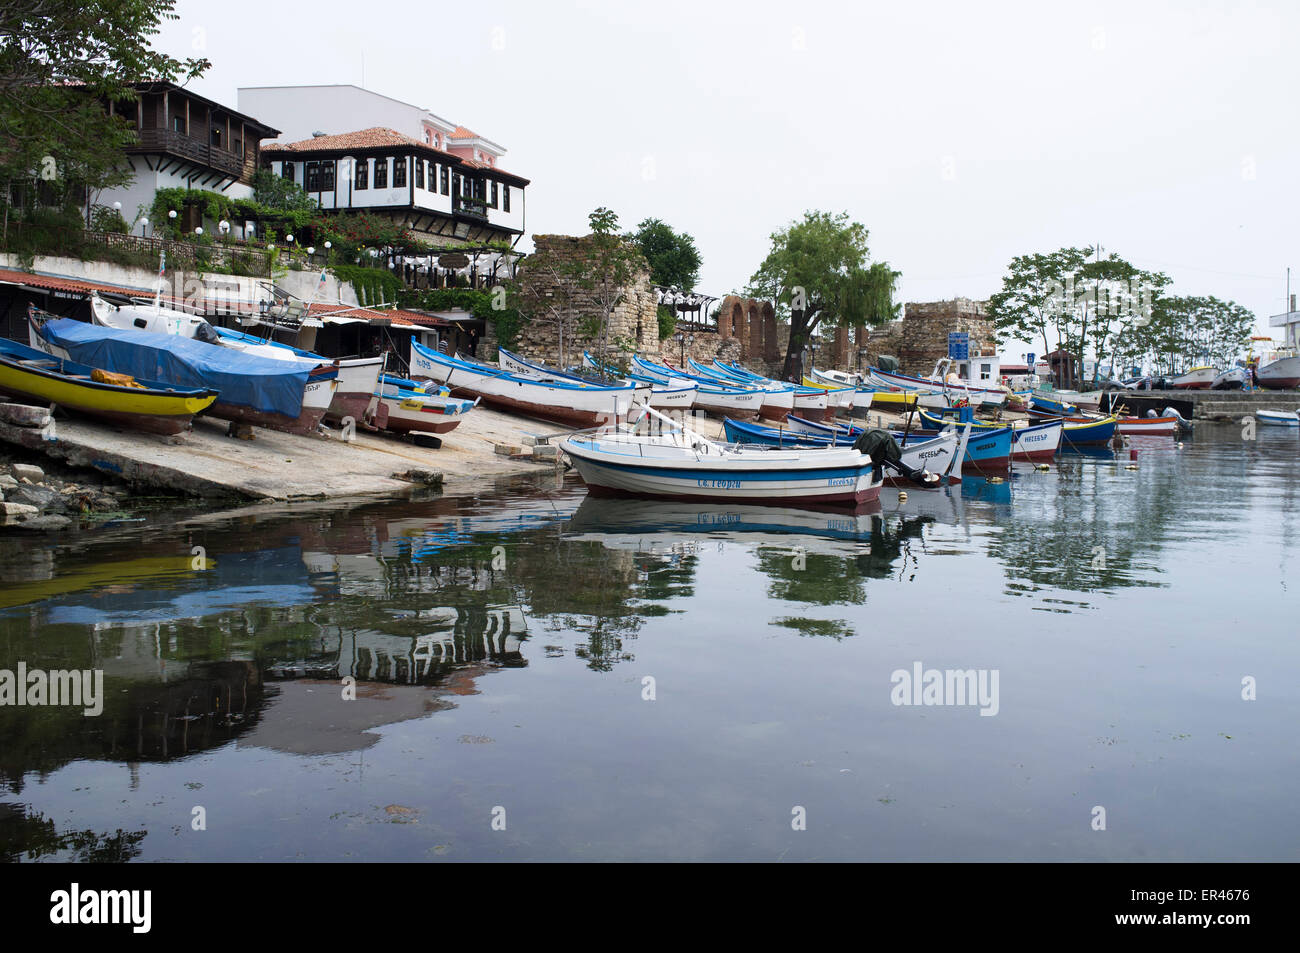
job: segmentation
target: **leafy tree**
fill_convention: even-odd
[[[1090,253],[1090,248],[1061,248],[1053,253],[1025,255],[1013,258],[1004,277],[1002,290],[991,296],[988,310],[999,341],[1016,338],[1028,341],[1041,337],[1044,355],[1054,350],[1049,335],[1058,342],[1061,338],[1064,318],[1063,293],[1067,286],[1072,288]]]
[[[900,274],[882,262],[868,264],[867,228],[843,213],[807,211],[803,218],[772,234],[772,249],[750,280],[748,294],[774,300],[780,317],[790,316],[791,332],[782,375],[788,380],[798,380],[802,374],[802,351],[820,325],[857,327],[882,324],[897,316],[898,307],[893,300],[895,283]]]
[[[195,79],[211,64],[204,58],[176,59],[151,49],[150,38],[158,34],[161,21],[176,19],[173,0],[0,0],[0,180],[38,184],[47,197],[66,204],[86,205],[87,216],[93,203],[85,194],[130,182],[131,173],[121,163],[122,150],[135,139],[133,127],[119,116],[110,115],[104,104],[135,101],[134,83]]]
[[[702,260],[692,236],[683,232],[679,233],[658,218],[647,218],[638,225],[637,231],[626,236],[642,253],[650,266],[651,282],[656,285],[676,288],[688,292],[694,290]]]
[[[1248,343],[1255,321],[1254,313],[1234,302],[1220,300],[1214,297],[1174,296],[1165,303],[1164,312],[1168,319],[1161,325],[1162,335],[1152,343],[1164,352],[1152,362],[1161,363],[1168,372],[1184,371],[1196,365],[1230,366]]]
[[[597,314],[593,325],[589,324],[585,329],[592,337],[598,337],[597,358],[602,365],[606,364],[610,321],[613,311],[622,299],[627,285],[631,283],[638,269],[645,267],[645,260],[638,248],[618,233],[618,219],[616,214],[607,208],[599,207],[588,216],[592,232],[585,246],[585,253],[576,285]]]
[[[1103,260],[1098,250],[1087,247],[1065,247],[1051,253],[1017,256],[1009,265],[1002,290],[991,296],[989,310],[999,341],[1042,339],[1044,354],[1060,349],[1071,353],[1081,368],[1086,354],[1094,354],[1099,365],[1108,355],[1118,359],[1129,354],[1138,341],[1150,336],[1147,330],[1159,305],[1160,294],[1170,279],[1161,273],[1143,271],[1113,253]]]

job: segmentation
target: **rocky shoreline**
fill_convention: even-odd
[[[50,533],[126,520],[139,520],[138,511],[148,506],[129,486],[104,479],[98,473],[86,473],[64,468],[52,473],[42,466],[0,457],[0,534]]]

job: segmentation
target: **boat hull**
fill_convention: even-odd
[[[447,386],[455,395],[481,399],[483,403],[506,411],[582,427],[611,423],[626,415],[632,403],[635,387],[588,387],[533,381],[445,357],[411,341],[410,368],[413,377],[425,377]]]
[[[51,403],[70,411],[132,429],[167,435],[182,433],[190,429],[194,416],[209,408],[218,396],[216,390],[196,391],[167,390],[164,385],[158,388],[134,388],[69,379],[67,375],[21,364],[22,360],[50,360],[45,353],[13,342],[5,342],[4,351],[0,351],[0,393],[45,404]],[[65,362],[64,368],[73,373],[92,369]],[[21,357],[24,352],[32,356]]]
[[[873,478],[874,466],[868,457],[850,449],[831,449],[817,456],[780,450],[711,454],[686,447],[665,447],[643,442],[569,438],[560,443],[592,493],[676,500],[723,500],[765,505],[810,505],[855,506],[877,500],[882,482]]]
[[[1192,368],[1192,370],[1174,379],[1171,383],[1173,389],[1209,389],[1218,375],[1218,370],[1213,367]]]
[[[1256,377],[1258,384],[1262,387],[1270,389],[1295,389],[1300,387],[1300,357],[1287,357],[1269,364],[1257,370]]]
[[[1260,425],[1293,428],[1300,428],[1300,415],[1281,411],[1259,410],[1254,413]]]

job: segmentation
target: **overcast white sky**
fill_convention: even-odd
[[[597,2],[494,0],[490,3],[181,0],[156,45],[180,57],[200,45],[214,66],[195,90],[234,108],[239,85],[354,83],[365,87],[428,108],[507,147],[501,166],[529,178],[527,232],[585,233],[587,213],[601,204],[615,209],[625,227],[653,215],[694,236],[705,260],[699,290],[715,295],[742,288],[766,253],[771,232],[808,209],[845,210],[869,228],[872,255],[901,270],[900,301],[991,295],[1012,256],[1093,243],[1174,278],[1173,292],[1230,298],[1255,311],[1261,327],[1284,308],[1285,268],[1299,266],[1300,141],[1295,108],[1300,3],[1040,3]]]

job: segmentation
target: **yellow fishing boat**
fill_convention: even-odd
[[[43,352],[7,339],[0,339],[0,393],[15,398],[56,405],[67,410],[105,420],[135,429],[164,434],[177,434],[189,428],[194,416],[209,407],[219,395],[217,390],[176,388],[156,382],[141,381],[53,357]]]
[[[872,392],[870,406],[875,409],[894,410],[907,410],[915,407],[917,395],[914,393],[876,390]],[[843,384],[831,384],[813,379],[806,375],[801,379],[804,386],[830,391],[845,387]]]

